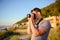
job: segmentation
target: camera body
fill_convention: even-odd
[[[34,15],[34,19],[36,19],[36,14],[35,13],[31,13]],[[26,16],[29,18],[32,16],[29,14]]]

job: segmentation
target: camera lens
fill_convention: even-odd
[[[32,16],[29,14],[27,14],[27,17],[30,18]]]
[[[31,13],[34,15],[34,19],[36,19],[36,14],[35,13]],[[32,16],[29,14],[27,14],[27,17],[30,18]]]

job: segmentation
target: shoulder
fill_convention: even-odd
[[[45,20],[43,19],[41,23],[50,23],[50,21],[49,20]]]
[[[39,28],[43,28],[47,30],[49,30],[51,26],[50,21],[48,20],[42,20],[40,24],[39,23]]]
[[[43,19],[43,22],[49,22],[51,21],[47,20]]]
[[[44,26],[50,26],[51,25],[49,20],[44,20],[44,19],[39,23],[40,27],[41,25]]]

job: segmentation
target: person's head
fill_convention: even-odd
[[[36,14],[36,19],[42,18],[41,17],[41,9],[37,8],[35,8],[31,10],[31,14],[32,13]]]

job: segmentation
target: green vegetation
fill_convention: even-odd
[[[48,38],[48,40],[60,40],[60,26],[59,26],[55,29],[52,28],[50,31]]]
[[[1,35],[0,33],[0,40],[5,40],[3,39],[7,40],[11,38],[9,37],[13,37],[15,35],[20,35],[20,34],[15,32],[6,30],[7,31],[2,30],[1,32],[0,30]],[[3,31],[3,32],[2,33],[2,31]]]
[[[60,0],[56,1],[56,2],[51,4],[46,7],[42,8],[41,11],[42,15],[44,18],[50,16],[48,15],[53,16],[60,16]],[[17,22],[17,24],[21,24],[22,23],[27,22],[27,17],[26,17],[21,20]]]
[[[26,29],[28,27],[24,25],[20,26],[19,26],[15,28],[13,27],[11,27],[6,30],[1,30],[0,33],[0,40],[5,40],[3,39],[10,40],[20,40],[19,37],[21,34],[25,34],[27,33],[22,33],[20,34],[16,32],[13,32],[17,29]],[[41,9],[43,17],[48,17],[50,15],[51,16],[55,16],[53,15],[58,16],[60,15],[60,0],[55,1],[57,2],[51,4],[48,6]],[[55,29],[51,28],[50,32],[49,33],[48,40],[60,40],[60,26],[59,26]],[[21,25],[21,23],[27,22],[27,20],[28,22],[27,17],[24,18],[16,23],[17,24]],[[31,38],[32,37],[28,38],[31,39]]]
[[[3,38],[6,32],[6,30],[4,30],[2,31],[1,29],[0,34],[0,39]]]
[[[19,29],[27,29],[27,26],[23,25],[21,26],[16,27]]]
[[[16,32],[6,30],[8,31],[1,30],[3,31],[0,31],[0,40],[6,39],[7,40],[20,40],[19,36],[21,35],[21,34],[20,34]],[[51,29],[49,33],[48,40],[60,40],[60,27],[59,25],[56,29],[52,28]],[[24,34],[26,33],[22,32],[22,35],[23,35]],[[29,40],[32,38],[30,36]]]
[[[27,20],[28,22],[27,17],[23,18],[22,20],[17,22],[16,24],[20,24],[24,22],[27,22]]]
[[[53,3],[46,7],[42,9],[41,9],[43,17],[48,17],[49,15],[52,16],[56,16],[60,15],[60,0],[56,1],[55,3]]]
[[[4,39],[9,40],[20,40],[19,36],[20,34],[13,32],[5,31],[1,32],[3,31],[0,31],[1,35],[0,33],[0,40]],[[59,25],[56,29],[52,28],[51,29],[49,33],[48,40],[60,40],[60,27]],[[32,37],[28,38],[31,39],[31,38]]]
[[[17,35],[12,35],[14,36],[10,36],[8,40],[19,40],[19,36]]]

